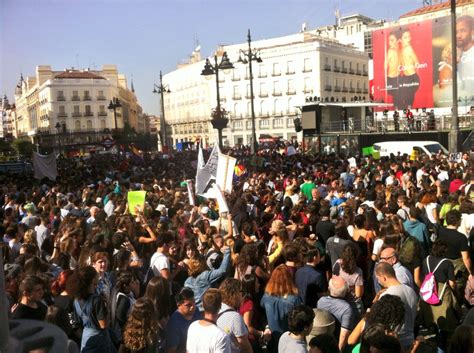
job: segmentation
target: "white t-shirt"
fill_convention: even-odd
[[[161,270],[165,269],[169,269],[170,267],[169,258],[168,260],[167,256],[162,253],[158,252],[155,252],[150,261],[150,266],[152,269],[155,276],[160,276],[161,274]]]
[[[231,346],[230,337],[220,328],[216,325],[212,324],[205,327],[199,320],[192,323],[189,327],[187,336],[186,349],[188,353],[227,353],[231,353]]]
[[[377,239],[376,239],[373,246],[373,250],[372,254],[377,256],[377,258],[380,254],[382,249],[382,247],[384,243],[383,239],[379,239],[381,238]]]
[[[438,206],[436,203],[432,202],[433,203],[430,203],[425,206],[425,210],[427,215],[427,217],[430,221],[431,223],[435,224],[436,222],[436,221],[433,216],[433,210],[435,210],[439,207]]]

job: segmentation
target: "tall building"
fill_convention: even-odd
[[[15,104],[10,104],[7,96],[5,94],[0,103],[0,138],[13,138],[15,131],[15,117],[16,111]]]
[[[262,62],[253,61],[253,84],[257,139],[261,135],[271,135],[290,140],[297,137],[294,126],[294,121],[307,97],[316,97],[328,101],[347,101],[368,99],[368,55],[361,51],[333,40],[316,35],[313,31],[304,31],[292,35],[252,42],[252,48],[257,51]],[[200,76],[206,62],[195,52],[188,63],[165,75],[164,80],[170,87],[171,93],[165,96],[166,121],[171,127],[174,144],[202,140],[205,145],[217,143],[217,135],[210,123],[211,109],[215,108],[217,93],[215,77],[206,77]],[[250,82],[249,66],[238,62],[240,51],[249,49],[247,43],[221,46],[215,51],[219,59],[225,51],[235,68],[228,73],[219,72],[219,89],[221,104],[228,114],[229,122],[228,127],[223,130],[223,140],[226,145],[250,144],[252,133]]]
[[[85,144],[91,141],[91,134],[99,132],[108,132],[124,128],[126,124],[138,132],[145,132],[145,123],[142,109],[133,90],[128,88],[126,79],[123,74],[119,74],[115,65],[104,65],[102,70],[80,70],[72,68],[61,71],[53,71],[49,65],[36,66],[36,76],[30,76],[25,79],[21,77],[15,91],[16,113],[16,137],[29,136],[34,143],[41,144],[41,136],[61,133],[68,134],[68,143],[72,145],[77,144]],[[113,111],[108,109],[109,102],[115,97],[121,102],[121,108],[116,110],[116,120]]]

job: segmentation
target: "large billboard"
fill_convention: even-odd
[[[392,103],[395,109],[443,107],[449,107],[452,103],[452,80],[453,74],[452,65],[450,16],[386,28],[373,32],[373,65],[374,70],[373,91],[374,100],[379,102]],[[457,15],[456,29],[457,49],[456,61],[458,66],[458,97],[470,97],[474,95],[474,6]]]

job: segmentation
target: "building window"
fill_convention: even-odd
[[[274,81],[273,86],[273,95],[276,96],[280,96],[282,94],[281,90],[280,83],[279,81]]]
[[[247,99],[251,99],[250,84],[247,84],[246,87],[246,97]]]
[[[308,72],[312,71],[311,59],[309,58],[305,58],[304,61],[304,67],[303,72]]]
[[[296,92],[294,85],[294,80],[290,79],[289,81],[288,79],[287,90],[287,94],[295,94]]]
[[[240,90],[238,85],[234,86],[233,87],[233,99],[241,99]]]
[[[76,106],[73,106],[73,116],[78,117],[76,116],[80,116],[80,109],[79,111],[80,107],[78,105],[74,105]]]
[[[241,129],[242,127],[242,122],[241,120],[239,121],[235,121],[233,122],[234,128],[235,129]]]
[[[277,118],[275,119],[274,120],[274,127],[283,127],[284,123],[284,119],[282,118]]]
[[[58,91],[58,93],[57,100],[60,101],[64,101],[65,99],[64,92],[62,91]]]
[[[85,108],[85,116],[92,116],[91,106],[90,105],[86,105]]]
[[[75,123],[75,130],[81,130],[81,124],[80,120],[76,120]]]
[[[312,82],[310,77],[306,77],[304,80],[304,93],[312,93]]]
[[[295,73],[294,62],[292,61],[288,61],[287,64],[287,72],[285,73],[289,74],[293,74]]]
[[[274,63],[273,66],[273,70],[272,74],[273,76],[277,76],[281,75],[280,67],[279,63]]]
[[[59,113],[63,115],[65,114],[65,106],[59,106]]]
[[[259,76],[260,78],[264,78],[267,77],[266,69],[264,64],[260,64],[259,67]]]
[[[91,100],[90,94],[89,91],[84,91],[84,100]]]
[[[106,123],[104,119],[103,118],[100,122],[100,127],[102,130],[106,128]]]
[[[240,78],[240,77],[238,69],[234,68],[233,71],[232,80],[236,81],[241,79]]]
[[[263,83],[260,83],[260,97],[267,97],[268,95],[267,87],[265,82],[261,82]]]
[[[100,100],[106,100],[106,98],[104,94],[104,91],[103,90],[99,90],[98,92],[98,96],[97,99]]]
[[[75,101],[80,100],[79,95],[77,90],[75,90],[73,91],[72,100]]]
[[[93,125],[91,120],[87,120],[86,127],[87,125],[87,130],[91,130],[93,129]]]
[[[260,128],[264,129],[265,128],[269,128],[270,126],[270,120],[268,119],[263,119],[265,120],[260,120],[259,125],[260,123]]]
[[[246,80],[250,79],[250,73],[248,65],[246,68],[245,78]]]

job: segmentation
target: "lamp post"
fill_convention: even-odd
[[[251,151],[254,155],[258,150],[258,142],[256,136],[255,116],[254,103],[253,83],[252,62],[254,60],[261,64],[262,60],[259,55],[259,50],[252,50],[251,45],[251,37],[250,30],[249,28],[247,37],[248,47],[248,51],[240,50],[240,56],[238,61],[244,64],[249,64],[250,86],[251,112],[252,130],[252,138]]]
[[[167,141],[166,134],[166,122],[165,118],[164,99],[164,93],[171,93],[170,89],[169,89],[168,85],[163,85],[162,77],[162,73],[160,70],[160,85],[154,84],[154,88],[152,92],[156,94],[160,94],[161,106],[161,112],[162,114],[160,120],[160,129],[161,131],[161,126],[163,126],[162,131],[162,140],[161,142],[163,151],[163,153],[167,144],[166,139]]]
[[[122,107],[122,106],[119,99],[115,97],[110,101],[108,108],[109,110],[113,110],[114,112],[115,133],[117,136],[118,132],[117,115],[117,109]]]
[[[60,155],[61,149],[61,145],[60,134],[62,127],[62,126],[59,121],[58,121],[55,126],[55,127],[57,131],[58,147],[58,152]]]
[[[226,52],[224,52],[219,64],[218,60],[217,55],[214,55],[214,66],[211,63],[208,57],[207,59],[204,68],[200,74],[207,78],[212,76],[210,75],[215,75],[216,79],[217,101],[217,107],[211,112],[212,119],[211,121],[213,128],[218,130],[218,142],[221,149],[223,148],[222,139],[222,131],[227,125],[228,121],[225,109],[222,109],[220,105],[219,78],[219,70],[229,70],[234,68],[233,64],[229,60]]]

